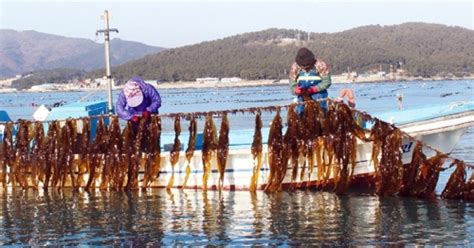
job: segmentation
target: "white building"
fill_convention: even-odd
[[[203,78],[196,78],[196,82],[201,83],[215,83],[219,82],[219,78],[211,77],[207,77]]]
[[[220,82],[223,83],[239,82],[243,80],[242,79],[238,77],[232,77],[228,78],[221,78]]]

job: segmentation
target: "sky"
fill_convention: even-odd
[[[435,23],[474,29],[474,0],[443,1],[439,0],[344,0],[323,1],[319,0],[306,1],[274,0],[240,0],[236,1],[224,0],[167,1],[137,0],[117,0],[113,1],[97,0],[52,0],[48,1],[36,0],[0,0],[0,29],[32,30],[69,37],[90,39],[99,42],[103,40],[103,36],[95,36],[95,30],[104,28],[104,21],[100,18],[106,8],[111,14],[110,27],[119,29],[119,34],[112,34],[112,38],[141,42],[150,45],[171,48],[194,44],[248,32],[260,31],[271,28],[297,29],[317,33],[325,32],[334,33],[365,25],[393,25],[408,22],[418,22]]]

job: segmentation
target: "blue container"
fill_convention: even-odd
[[[6,122],[11,121],[11,119],[10,117],[6,111],[0,110],[0,122]],[[4,124],[0,124],[0,142],[3,142],[3,135],[5,126]]]
[[[78,118],[90,116],[94,116],[106,114],[108,109],[106,101],[94,101],[90,102],[81,102],[73,103],[66,105],[58,107],[52,109],[50,113],[46,119],[46,121],[60,120],[64,120],[68,118]],[[97,123],[98,123],[98,118],[90,118],[90,128],[91,142],[95,136]],[[104,122],[107,126],[109,121],[108,118],[104,118]],[[45,133],[47,130],[48,124],[45,122]]]

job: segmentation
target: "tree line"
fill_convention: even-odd
[[[382,69],[387,72],[391,66],[403,67],[410,76],[429,77],[448,74],[459,76],[474,74],[474,30],[437,24],[415,23],[407,23],[398,25],[386,26],[375,25],[360,27],[337,33],[309,33],[298,30],[278,29],[270,29],[258,32],[246,33],[212,41],[167,50],[132,61],[112,68],[113,76],[122,82],[134,75],[140,75],[146,79],[162,81],[192,81],[200,77],[239,77],[250,80],[261,79],[278,79],[287,78],[288,71],[298,48],[305,46],[311,49],[317,57],[327,62],[330,66],[333,74],[339,74],[348,70],[360,72]],[[104,70],[95,70],[84,75],[93,78],[103,76]]]

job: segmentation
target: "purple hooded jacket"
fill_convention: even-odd
[[[143,94],[143,102],[139,106],[135,107],[128,107],[126,97],[123,91],[121,91],[118,97],[116,104],[116,110],[119,117],[125,120],[129,120],[135,115],[141,114],[145,110],[157,115],[159,109],[161,105],[161,98],[157,90],[151,85],[144,82],[143,79],[137,76],[133,76],[130,80],[137,82]]]

